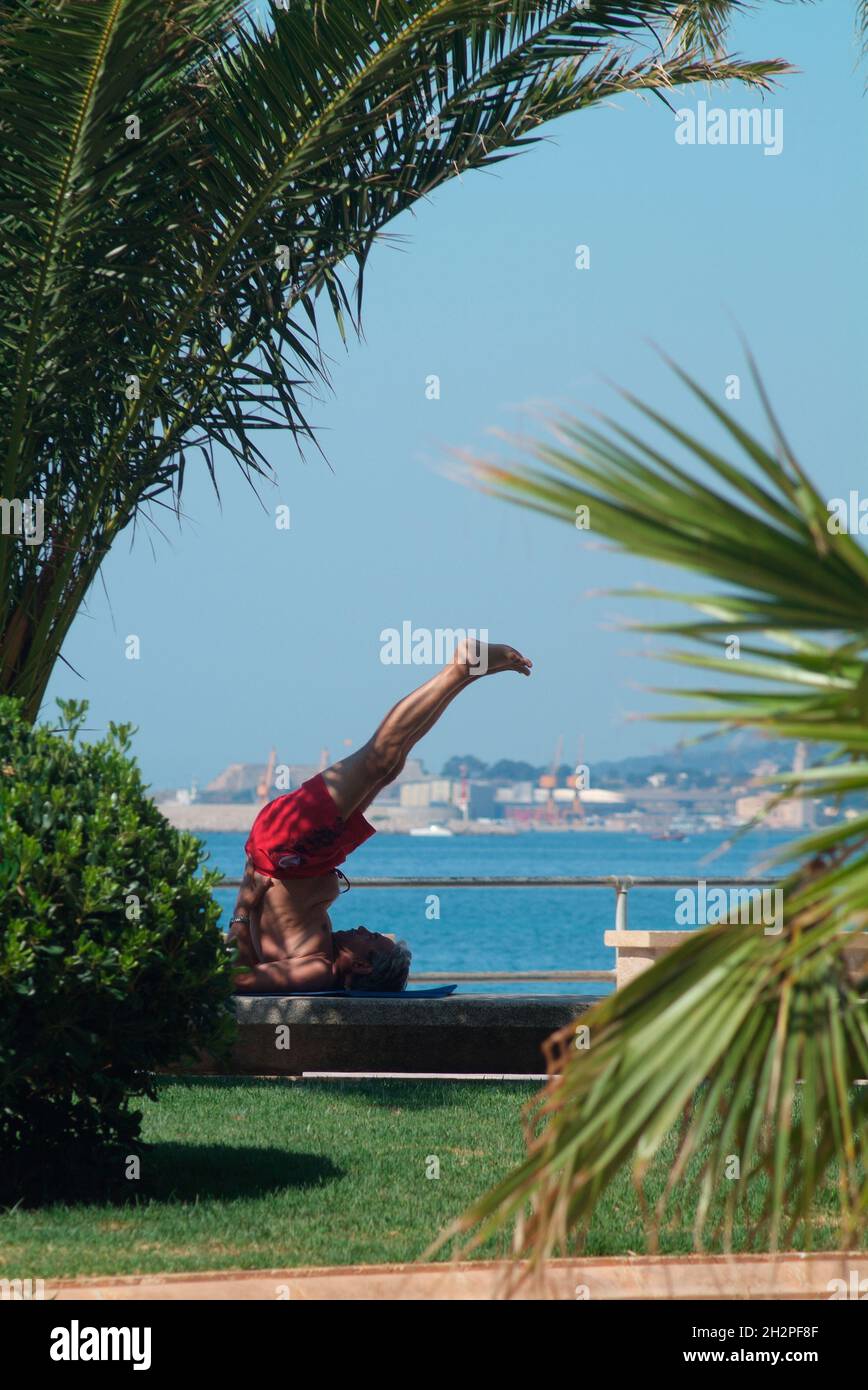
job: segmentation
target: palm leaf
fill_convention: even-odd
[[[49,533],[40,547],[0,544],[0,690],[20,695],[34,716],[64,637],[112,541],[129,524],[152,517],[155,504],[177,508],[189,461],[202,457],[216,486],[215,446],[221,446],[254,484],[272,473],[256,431],[282,426],[302,445],[317,439],[309,408],[329,383],[319,335],[323,303],[343,334],[358,329],[366,256],[392,220],[461,171],[482,168],[527,149],[545,122],[626,91],[665,93],[696,82],[738,80],[765,91],[790,68],[780,59],[751,62],[662,38],[676,7],[661,0],[599,1],[588,7],[558,0],[346,0],[338,5],[299,0],[262,18],[237,0],[44,0],[3,6],[0,36],[0,215],[5,273],[0,281],[0,376],[11,403],[0,424],[0,496],[43,498]]]
[[[844,956],[853,932],[868,924],[868,814],[857,813],[783,851],[779,860],[797,864],[783,879],[780,930],[769,933],[732,921],[702,931],[580,1019],[590,1030],[590,1050],[576,1051],[574,1025],[551,1040],[548,1085],[528,1117],[528,1158],[448,1229],[437,1246],[459,1235],[472,1247],[506,1225],[515,1225],[515,1248],[535,1265],[582,1240],[601,1195],[625,1165],[631,1165],[641,1193],[651,1161],[674,1126],[680,1131],[677,1157],[662,1195],[647,1212],[652,1249],[676,1202],[692,1213],[694,1242],[734,1241],[759,1249],[811,1243],[819,1195],[834,1186],[842,1242],[865,1230],[868,1189],[862,1155],[867,1129],[868,1026],[863,995],[849,976]],[[639,595],[685,604],[697,615],[682,623],[633,625],[641,631],[674,633],[684,645],[661,655],[714,677],[707,686],[667,692],[691,703],[689,709],[660,717],[803,740],[814,752],[813,766],[773,779],[779,797],[831,796],[841,803],[868,787],[868,557],[855,538],[828,530],[826,504],[787,444],[751,362],[773,441],[772,449],[737,425],[685,372],[678,375],[728,435],[737,455],[723,456],[631,396],[626,398],[687,456],[681,465],[611,419],[594,428],[568,417],[555,422],[556,443],[538,443],[530,463],[471,458],[472,478],[487,492],[574,524],[578,506],[589,507],[591,530],[621,549],[704,575],[716,586],[705,594],[646,587]],[[745,634],[744,659],[730,662],[721,654],[732,633]],[[740,1161],[739,1180],[726,1177],[733,1157]],[[720,682],[723,675],[736,677],[739,689]]]

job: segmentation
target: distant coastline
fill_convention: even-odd
[[[548,771],[522,761],[506,758],[488,764],[469,753],[448,758],[437,775],[427,772],[420,758],[410,757],[395,782],[383,790],[366,814],[375,829],[385,835],[435,835],[512,837],[526,829],[550,835],[571,832],[610,832],[629,837],[645,833],[658,840],[728,832],[740,826],[762,822],[767,829],[800,832],[836,818],[836,806],[808,797],[779,801],[775,779],[806,766],[806,745],[770,746],[766,740],[733,735],[713,748],[676,747],[664,753],[573,764],[562,762],[563,739],[559,739]],[[188,786],[153,788],[152,798],[173,826],[199,834],[247,834],[259,809],[272,797],[302,785],[328,765],[329,749],[322,749],[318,763],[280,762],[273,747],[266,763],[231,762],[201,789],[194,778]]]
[[[175,828],[199,834],[226,833],[247,834],[260,807],[249,803],[184,803],[169,801],[157,803],[159,810]],[[630,825],[615,828],[611,824],[572,822],[518,822],[498,820],[449,818],[435,822],[456,836],[494,835],[507,836],[530,833],[545,835],[615,833],[627,836],[647,834],[640,826]],[[379,834],[407,836],[412,829],[427,827],[431,823],[430,816],[405,817],[400,820],[368,811],[368,818]],[[780,825],[764,826],[764,830],[773,832],[791,829]],[[698,828],[690,833],[702,833]]]
[[[250,803],[183,803],[176,801],[157,802],[159,811],[177,828],[197,833],[247,833],[259,809],[258,805]],[[438,822],[456,834],[497,834],[514,835],[529,827],[500,821],[468,820],[454,818]],[[430,815],[405,816],[400,823],[379,814],[375,810],[368,813],[368,818],[379,833],[406,834],[412,829],[425,827],[432,822]],[[566,827],[552,826],[545,829],[558,831]]]

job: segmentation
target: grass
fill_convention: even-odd
[[[141,1177],[128,1183],[129,1195],[103,1204],[58,1204],[8,1211],[0,1217],[0,1274],[6,1277],[49,1278],[231,1268],[289,1267],[416,1260],[448,1221],[515,1164],[525,1152],[518,1110],[537,1088],[524,1083],[244,1081],[178,1079],[161,1081],[159,1103],[145,1102]],[[641,1212],[628,1174],[624,1173],[598,1203],[585,1250],[588,1255],[640,1253],[647,1249]],[[830,1187],[819,1207],[813,1247],[835,1248],[834,1190]],[[689,1213],[660,1238],[661,1251],[684,1254],[692,1249]],[[662,1185],[675,1148],[672,1135],[649,1178],[651,1190]],[[504,1254],[504,1246],[489,1244],[482,1255]],[[439,1162],[439,1178],[428,1178],[433,1158]]]
[[[416,1260],[447,1221],[518,1160],[524,1151],[518,1109],[536,1088],[522,1083],[220,1081],[184,1079],[161,1082],[159,1103],[144,1103],[142,1170],[125,1201],[18,1209],[0,1216],[1,1273],[9,1277],[38,1277],[382,1262]],[[427,1178],[430,1155],[439,1160],[440,1178]]]

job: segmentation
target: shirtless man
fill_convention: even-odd
[[[237,991],[247,993],[292,993],[342,989],[401,991],[406,985],[411,956],[406,944],[362,927],[334,933],[327,911],[347,883],[337,866],[375,831],[363,814],[380,791],[400,774],[411,748],[428,732],[455,696],[477,678],[509,670],[529,676],[532,663],[511,646],[461,642],[452,661],[393,708],[366,745],[291,792],[268,803],[257,816],[247,842],[245,874],[230,924],[229,939],[238,950]]]

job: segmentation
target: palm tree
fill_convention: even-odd
[[[680,621],[637,625],[640,632],[668,635],[680,644],[663,655],[702,674],[698,688],[663,692],[692,700],[688,712],[663,715],[725,730],[749,729],[814,745],[813,766],[774,780],[782,797],[856,799],[846,815],[790,847],[774,862],[792,865],[782,880],[783,921],[780,935],[726,923],[703,930],[579,1020],[590,1029],[590,1048],[579,1050],[574,1024],[549,1041],[549,1083],[530,1109],[527,1158],[444,1234],[468,1233],[471,1246],[516,1221],[515,1249],[537,1267],[552,1253],[575,1247],[604,1191],[625,1166],[631,1167],[642,1200],[649,1167],[674,1129],[678,1150],[659,1200],[645,1208],[651,1249],[674,1201],[692,1212],[695,1244],[717,1239],[728,1249],[738,1225],[748,1247],[810,1246],[821,1191],[838,1203],[842,1241],[864,1229],[868,1194],[863,1157],[868,1113],[868,1037],[864,991],[849,975],[844,952],[868,917],[868,555],[813,485],[785,439],[751,360],[753,379],[767,416],[771,447],[750,433],[683,371],[678,374],[728,437],[730,448],[711,446],[631,396],[626,397],[655,427],[657,443],[605,416],[599,426],[559,419],[554,443],[536,446],[532,463],[471,460],[478,484],[494,494],[574,525],[589,507],[590,530],[629,552],[700,574],[714,582],[703,592],[641,588],[638,594],[688,606]],[[726,659],[725,644],[734,633],[740,637],[740,660]],[[671,460],[665,439],[684,451],[684,463]],[[729,1181],[732,1156],[739,1158],[741,1180]],[[743,688],[730,688],[722,677],[733,676]]]
[[[688,25],[691,11],[721,11],[721,4],[594,0],[274,0],[265,19],[239,0],[0,0],[0,207],[4,268],[0,289],[0,381],[10,402],[0,426],[0,495],[8,534],[12,507],[37,498],[44,508],[44,538],[5,534],[0,549],[0,692],[21,697],[27,717],[35,718],[65,637],[115,537],[138,519],[154,523],[154,507],[178,510],[186,468],[201,455],[215,483],[214,444],[222,445],[253,483],[271,473],[254,431],[288,427],[300,445],[316,439],[307,404],[328,379],[316,314],[323,293],[340,330],[358,329],[364,267],[372,242],[395,217],[458,172],[490,166],[527,146],[542,123],[621,92],[654,92],[700,81],[736,79],[764,89],[789,68],[783,61],[743,62],[722,53],[717,24]],[[341,276],[347,262],[357,271],[354,290]]]

